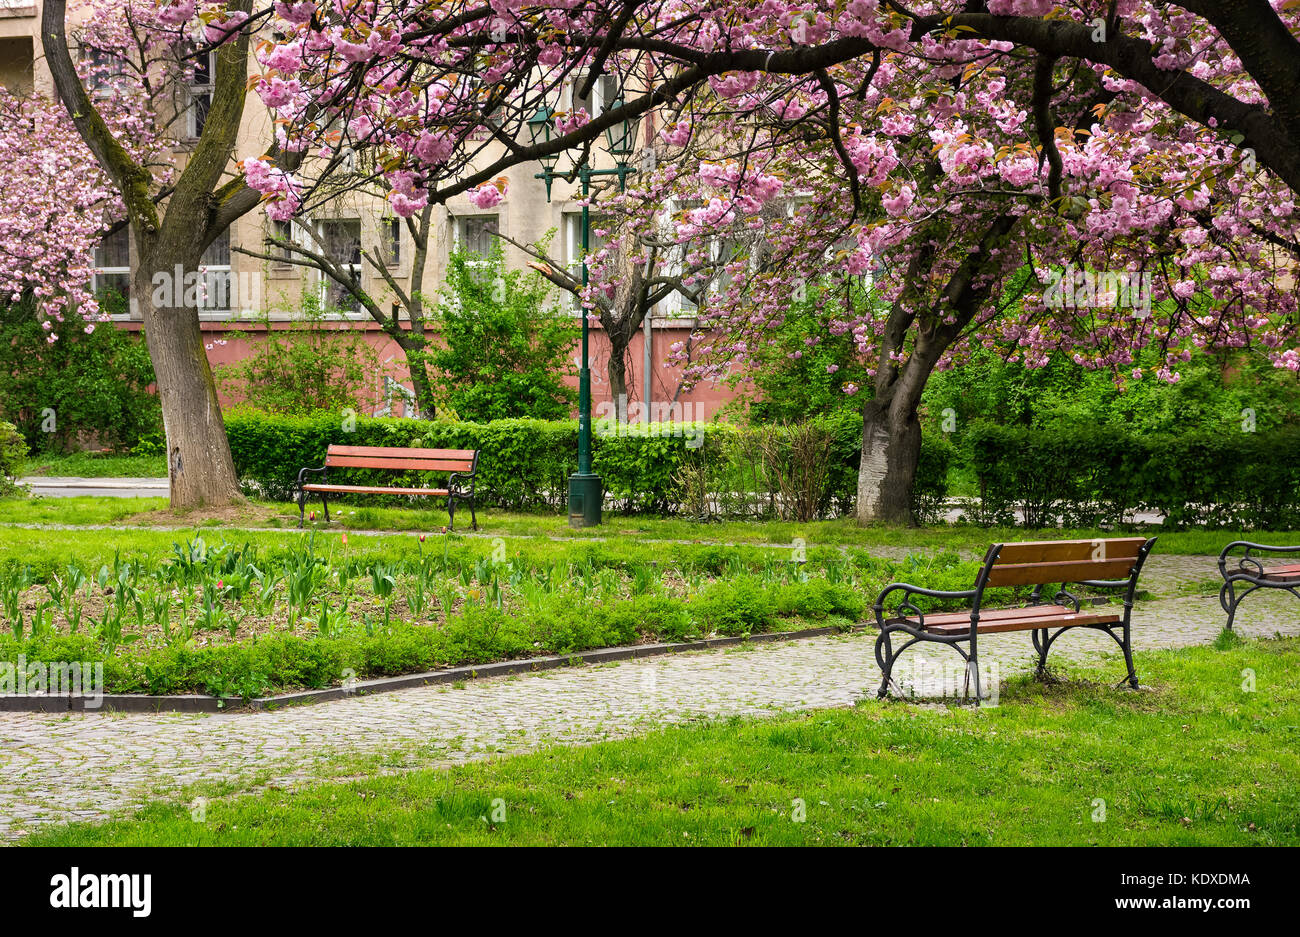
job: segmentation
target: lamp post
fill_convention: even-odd
[[[589,324],[586,310],[582,309],[581,365],[579,375],[579,435],[578,470],[569,477],[568,502],[570,527],[598,526],[602,519],[603,491],[601,477],[591,471],[591,390],[589,348]],[[543,172],[534,175],[545,182],[548,204],[551,200],[552,184],[556,178],[577,176],[581,183],[583,200],[581,244],[582,250],[582,287],[588,286],[587,256],[590,244],[589,196],[591,179],[597,176],[617,176],[620,190],[624,188],[626,176],[635,171],[627,162],[633,151],[636,128],[636,119],[627,119],[606,129],[608,151],[615,159],[616,167],[608,169],[593,169],[586,158],[569,173],[556,173],[559,154],[540,157]],[[551,138],[554,110],[543,106],[527,122],[533,143],[548,142]],[[617,100],[608,104],[608,110],[622,107],[622,100]]]

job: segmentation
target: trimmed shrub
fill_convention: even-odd
[[[1124,524],[1136,510],[1159,511],[1166,516],[1166,526],[1251,529],[1287,529],[1300,526],[1300,429],[1281,428],[1259,433],[1198,433],[1140,436],[1121,429],[1100,426],[1046,431],[1032,428],[980,425],[965,434],[970,463],[978,480],[982,504],[971,513],[980,524],[1013,523],[1017,515],[1026,526]]]
[[[861,434],[861,415],[839,413],[796,428],[776,427],[741,428],[724,424],[666,424],[597,426],[593,435],[593,468],[604,479],[607,508],[628,513],[684,513],[698,517],[774,515],[800,507],[803,518],[851,511],[856,493]],[[250,488],[276,500],[290,500],[301,467],[322,465],[329,444],[481,449],[477,490],[480,503],[511,510],[562,509],[567,495],[567,476],[577,468],[578,430],[577,421],[499,420],[484,424],[365,418],[346,420],[338,414],[284,416],[238,408],[225,416],[237,472]],[[915,499],[922,519],[932,515],[944,497],[953,447],[943,437],[924,440]],[[333,469],[330,480],[348,484],[416,484],[422,477],[365,469]],[[830,448],[828,454],[811,451],[812,443]],[[783,445],[798,436],[801,446]]]

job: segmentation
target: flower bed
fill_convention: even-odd
[[[248,697],[289,689],[329,687],[345,681],[639,643],[670,642],[857,623],[881,585],[896,578],[921,578],[937,588],[966,587],[976,566],[947,553],[930,559],[882,560],[863,551],[807,550],[689,544],[625,545],[431,536],[378,539],[311,533],[233,542],[198,538],[172,543],[169,557],[147,551],[97,564],[73,557],[65,564],[19,565],[12,557],[0,565],[0,615],[8,631],[0,636],[0,661],[103,661],[106,693],[203,693]]]

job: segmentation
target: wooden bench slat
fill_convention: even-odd
[[[1118,623],[1123,620],[1119,614],[1098,612],[1086,612],[1076,613],[1070,612],[1066,614],[1031,617],[1007,618],[987,622],[982,616],[977,628],[977,634],[996,633],[1085,625]],[[964,623],[941,624],[933,625],[927,622],[926,632],[949,636],[969,633],[970,627],[969,616]]]
[[[1003,544],[996,562],[998,566],[1004,563],[1020,564],[1073,561],[1093,561],[1098,549],[1102,551],[1101,558],[1105,560],[1136,557],[1146,540],[1141,537],[1129,538],[1109,538],[1094,540],[1060,541],[1030,541]]]
[[[472,469],[472,461],[440,459],[388,458],[353,456],[340,456],[331,454],[327,456],[326,466],[333,467],[373,468],[397,471],[414,470],[426,471],[467,472]]]
[[[1001,609],[980,609],[980,622],[1029,617],[1041,617],[1047,615],[1073,613],[1073,608],[1059,605],[1040,605]],[[925,614],[925,625],[951,624],[963,622],[969,625],[970,609],[962,611]],[[907,620],[915,624],[919,622],[914,616],[908,616]]]
[[[1088,580],[1117,580],[1129,577],[1136,563],[1136,557],[1111,559],[1100,562],[1078,561],[996,564],[989,571],[988,584],[994,586],[1047,584]]]
[[[404,457],[473,460],[475,450],[398,447],[351,446],[332,444],[327,448],[327,454],[333,454],[349,456],[390,456],[396,458]]]
[[[357,486],[326,484],[306,484],[302,486],[304,491],[323,493],[352,493],[406,495],[433,496],[447,496],[450,492],[445,489],[382,487]]]

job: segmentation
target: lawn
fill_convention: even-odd
[[[167,478],[168,473],[165,455],[160,454],[151,456],[115,455],[95,452],[77,452],[60,455],[46,454],[32,455],[28,457],[23,468],[25,474],[35,476],[60,477],[95,477]]]
[[[741,521],[703,524],[680,518],[606,514],[602,526],[572,529],[564,516],[506,512],[488,509],[478,511],[481,536],[513,538],[557,538],[576,541],[673,542],[788,546],[801,540],[805,545],[925,551],[950,551],[981,555],[990,543],[1042,539],[1094,539],[1123,535],[1123,531],[1087,529],[980,527],[968,524],[901,527],[886,525],[861,526],[850,518],[801,523],[778,521]],[[96,497],[11,499],[0,500],[0,525],[35,524],[150,526],[184,528],[296,528],[300,517],[295,504],[251,501],[245,507],[214,512],[172,512],[163,498],[123,499]],[[377,507],[337,503],[331,510],[332,524],[326,525],[318,502],[312,506],[317,518],[307,526],[332,530],[435,533],[448,525],[446,510],[426,506],[423,501],[413,507]],[[1160,537],[1156,552],[1171,554],[1215,555],[1230,541],[1240,539],[1276,544],[1300,543],[1300,531],[1164,530],[1143,528],[1140,532]]]
[[[857,708],[668,729],[632,740],[562,748],[445,770],[426,770],[211,800],[203,823],[192,820],[189,805],[154,803],[138,815],[99,825],[75,824],[38,832],[24,841],[32,846],[211,845],[569,844],[706,845],[908,844],[929,845],[1300,845],[1300,640],[1282,639],[1140,654],[1139,666],[1151,691],[1115,691],[1108,671],[1075,670],[1064,684],[1017,680],[1001,696],[1001,706],[978,710],[868,701]],[[1254,674],[1254,692],[1244,690],[1247,670]]]

